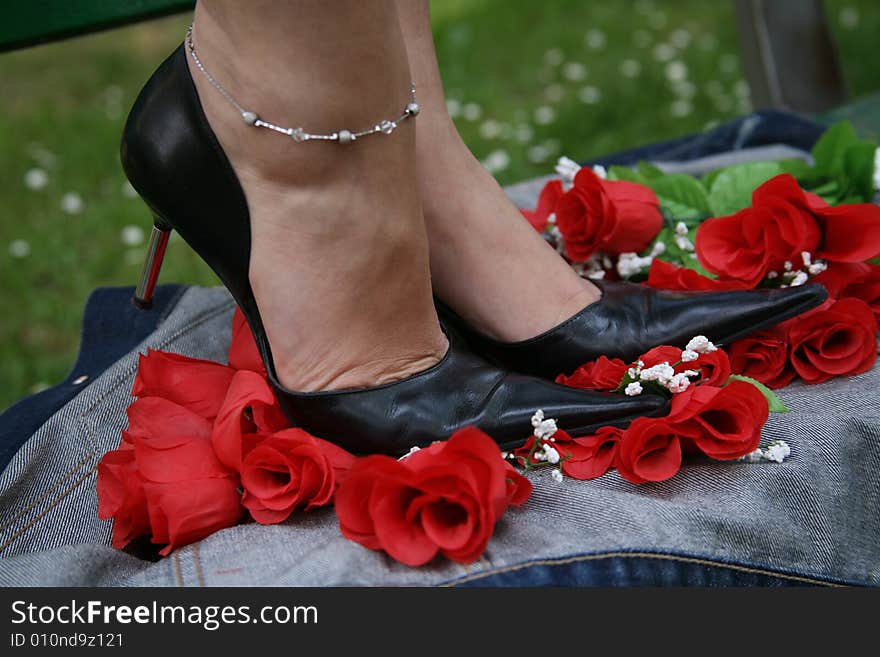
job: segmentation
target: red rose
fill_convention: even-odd
[[[782,271],[785,261],[800,261],[802,251],[814,252],[821,241],[820,226],[810,206],[810,202],[793,177],[787,174],[782,174],[766,182],[753,192],[752,206],[729,216],[708,219],[701,224],[696,235],[696,253],[701,264],[710,272],[723,277],[737,279],[754,288],[770,271]]]
[[[658,289],[685,291],[693,290],[698,291],[716,291],[748,288],[745,283],[731,279],[713,279],[702,275],[692,269],[684,267],[680,267],[656,258],[652,262],[647,281],[647,285]]]
[[[796,372],[808,383],[820,383],[837,376],[849,376],[865,372],[871,368],[877,357],[877,321],[870,307],[861,299],[845,298],[837,301],[828,301],[818,308],[787,323],[788,331],[787,339],[791,347],[791,362]]]
[[[242,463],[241,476],[244,490],[243,503],[257,522],[263,524],[272,524],[285,521],[295,509],[301,508],[307,511],[330,503],[338,486],[356,461],[356,457],[336,445],[314,437],[297,427],[278,432],[264,439],[246,455]]]
[[[573,187],[558,200],[556,207],[557,226],[564,237],[566,254],[572,261],[585,261],[598,250],[612,254],[640,251],[647,247],[660,231],[663,222],[656,195],[647,187],[627,181],[609,181],[601,179],[588,167],[583,167],[576,174]]]
[[[142,478],[153,543],[167,545],[159,552],[165,556],[174,549],[197,541],[221,529],[237,524],[243,513],[238,490],[239,478],[216,458],[211,441],[211,423],[187,409],[166,399],[147,397],[136,400],[128,409],[130,424],[123,437],[133,445],[138,471]]]
[[[228,354],[228,362],[230,367],[237,370],[248,370],[260,373],[265,376],[266,370],[249,325],[239,307],[236,306],[232,322],[232,336]]]
[[[342,535],[371,549],[382,549],[398,561],[414,567],[427,563],[439,552],[459,563],[471,563],[482,554],[493,532],[495,524],[513,501],[524,501],[530,485],[503,460],[495,442],[477,428],[466,428],[457,432],[448,440],[420,450],[400,461],[381,455],[370,456],[357,461],[336,493],[336,509]]]
[[[665,418],[637,418],[622,434],[618,448],[617,467],[619,474],[628,481],[638,484],[663,481],[675,475],[680,469],[682,457],[681,439],[693,433],[693,429],[686,426],[677,426],[667,422]]]
[[[616,389],[627,372],[628,366],[621,359],[609,359],[601,355],[597,360],[585,364],[578,368],[569,377],[561,373],[556,379],[556,383],[570,387],[585,388],[610,391]]]
[[[118,549],[122,549],[135,538],[149,533],[150,525],[142,479],[137,469],[134,450],[130,444],[124,442],[120,448],[106,453],[98,464],[97,473],[98,517],[103,520],[114,519],[112,534],[112,546]]]
[[[624,431],[614,427],[601,427],[593,435],[574,438],[569,437],[561,431],[557,431],[556,436],[558,445],[557,450],[561,456],[566,457],[561,464],[561,469],[566,475],[576,479],[583,480],[598,478],[615,466],[620,442]],[[565,439],[559,440],[560,433],[564,435]]]
[[[880,321],[880,266],[870,263],[846,263],[830,262],[826,270],[815,277],[814,281],[824,285],[833,299],[852,297],[860,299],[870,306],[876,318]]]
[[[233,378],[213,426],[212,435],[213,444],[218,458],[228,467],[236,471],[240,471],[242,458],[257,442],[267,435],[290,426],[290,422],[283,413],[272,390],[264,377],[258,373],[247,370],[238,370]]]
[[[547,228],[549,216],[555,212],[557,202],[563,194],[561,181],[557,179],[547,182],[540,194],[537,206],[534,211],[523,209],[520,210],[522,214],[537,231],[542,232]]]
[[[848,285],[842,292],[842,297],[853,297],[864,301],[872,310],[878,322],[880,322],[880,265],[869,264],[870,269],[861,280]]]
[[[682,393],[673,396],[670,413],[665,420],[673,425],[676,430],[690,433],[690,437],[699,451],[714,459],[735,459],[751,452],[758,447],[762,428],[769,416],[769,405],[762,393],[753,385],[743,381],[735,380],[722,388],[704,385],[692,386]]]
[[[700,354],[698,359],[695,361],[688,362],[676,367],[676,371],[682,371],[686,369],[696,370],[700,372],[700,385],[721,386],[726,384],[731,374],[731,364],[727,353],[720,348],[715,351],[704,354]]]
[[[785,387],[794,379],[795,373],[788,360],[788,347],[783,332],[771,330],[758,333],[734,342],[729,348],[729,355],[733,372],[752,378],[774,389]]]
[[[643,354],[637,360],[644,362],[644,368],[654,367],[665,362],[671,365],[681,360],[682,349],[667,345],[662,345],[654,348]],[[680,369],[688,369],[686,368],[677,368]]]
[[[216,416],[234,373],[230,368],[215,362],[191,358],[177,354],[148,349],[147,355],[139,355],[138,367],[131,395],[138,397],[161,397],[179,404],[205,418],[212,419]]]

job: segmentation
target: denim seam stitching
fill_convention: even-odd
[[[792,575],[763,569],[722,562],[706,558],[690,557],[643,552],[623,552],[617,551],[552,559],[545,559],[524,562],[477,574],[470,575],[441,584],[440,586],[452,587],[459,584],[486,578],[493,575],[511,572],[530,567],[547,565],[551,566],[568,564],[607,558],[650,558],[721,567],[748,573],[767,575],[789,580],[832,587],[842,587],[846,584],[796,575]]]
[[[92,451],[86,454],[75,466],[52,485],[47,492],[34,501],[24,509],[20,511],[3,526],[0,531],[7,529],[37,506],[53,491],[63,484],[74,472],[85,464],[97,454],[98,450],[87,429],[86,433],[92,446]],[[156,343],[157,348],[166,347],[205,322],[210,320],[234,306],[234,302],[225,302],[219,306],[206,311],[168,336]],[[0,551],[4,550],[17,538],[65,498],[97,469],[97,462],[90,470],[56,498],[35,517],[0,546]],[[107,397],[114,392],[133,374],[137,372],[137,363],[126,369],[110,383],[94,402],[77,417],[77,421],[82,425],[86,417],[92,414]]]

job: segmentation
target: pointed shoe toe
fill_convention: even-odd
[[[653,347],[666,344],[683,348],[694,335],[704,335],[717,344],[723,345],[792,318],[822,304],[828,296],[822,285],[812,284],[790,288],[766,290],[736,290],[717,292],[666,291],[635,284],[614,282],[596,282],[602,293],[601,298],[559,325],[533,338],[517,342],[502,342],[478,333],[440,301],[436,303],[441,319],[464,339],[473,350],[501,366],[529,375],[552,379],[561,374],[569,374],[583,364],[604,356],[630,362]]]

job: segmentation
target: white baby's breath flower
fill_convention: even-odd
[[[790,261],[785,261],[784,264],[784,269],[787,273],[793,269],[793,263]]]
[[[531,423],[533,427],[537,427],[544,419],[545,415],[542,409],[540,409],[535,412],[531,418]]]
[[[785,441],[777,440],[764,449],[764,457],[768,460],[778,463],[782,463],[791,453],[790,446]]]
[[[540,440],[544,440],[549,438],[555,434],[557,430],[557,427],[555,419],[544,419],[533,429],[534,436]]]
[[[557,468],[553,468],[555,469],[552,469],[550,474],[553,479],[559,483],[563,482],[563,477],[562,472]]]
[[[674,231],[675,230],[676,235],[685,236],[688,234],[688,229],[687,225],[683,222],[680,221],[676,223]]]
[[[686,373],[678,373],[673,376],[666,385],[666,388],[673,393],[680,393],[685,391],[691,383]]]
[[[421,448],[417,446],[412,446],[407,453],[398,458],[398,461],[401,461],[405,459],[420,450]],[[506,458],[505,453],[502,453],[503,458]]]
[[[607,171],[605,167],[601,165],[597,164],[592,167],[593,172],[601,179],[607,179]]]
[[[809,274],[813,276],[817,275],[823,272],[827,269],[827,264],[823,261],[816,261],[809,266],[808,269]]]
[[[801,254],[802,260],[805,267],[809,267],[812,263],[812,257],[809,251],[802,251]]]
[[[880,190],[880,148],[879,146],[875,152],[874,165],[874,178],[873,176],[874,187],[876,190]]]
[[[640,273],[644,269],[650,267],[653,260],[652,256],[640,257],[635,252],[626,252],[619,255],[616,265],[616,269],[619,275],[623,278],[627,278]]]
[[[808,279],[808,275],[802,271],[798,271],[791,281],[789,285],[793,287],[800,286],[806,283]]]
[[[554,169],[564,182],[572,183],[576,174],[582,168],[579,164],[573,160],[565,156],[560,156]]]
[[[560,456],[557,450],[546,442],[543,446],[543,450],[546,456],[547,463],[556,464],[560,461]]]
[[[650,255],[652,258],[661,255],[665,252],[667,248],[666,243],[661,241],[657,241],[653,246]]]
[[[695,351],[686,349],[682,351],[681,360],[684,362],[691,362],[697,360],[699,357],[699,353]]]
[[[643,387],[637,380],[627,385],[625,389],[625,394],[628,396],[635,396],[640,395],[643,391]]]
[[[686,350],[693,351],[701,354],[705,354],[713,352],[717,350],[717,347],[703,335],[698,335],[691,339],[686,346]]]
[[[647,368],[641,370],[639,377],[641,381],[656,381],[665,386],[675,375],[674,368],[668,362],[664,362],[657,365]]]
[[[692,241],[686,236],[677,234],[674,236],[674,240],[679,249],[686,251],[694,251],[695,247]]]

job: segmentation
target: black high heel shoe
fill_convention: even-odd
[[[582,365],[602,355],[630,362],[653,347],[663,345],[684,347],[694,335],[705,335],[717,345],[726,345],[749,334],[769,327],[798,315],[823,303],[828,295],[823,285],[813,284],[783,289],[710,292],[665,291],[628,283],[594,281],[602,293],[601,298],[559,325],[533,338],[518,342],[500,342],[478,332],[441,302],[437,301],[438,313],[442,321],[453,328],[475,352],[504,367],[529,375],[552,379],[563,373],[569,374]]]
[[[148,307],[171,229],[176,230],[220,277],[242,310],[252,330],[280,405],[294,424],[356,453],[403,453],[415,445],[422,446],[447,438],[457,429],[471,424],[480,427],[506,449],[520,445],[529,436],[531,415],[539,408],[573,436],[589,434],[600,425],[626,425],[638,416],[664,414],[667,402],[657,397],[624,397],[568,388],[503,370],[472,354],[451,338],[448,354],[435,366],[406,380],[371,388],[309,393],[288,390],[277,380],[270,348],[249,280],[250,236],[249,212],[243,189],[205,117],[188,66],[183,45],[160,66],[137,98],[124,130],[121,151],[122,163],[131,183],[154,213],[155,222],[144,270],[134,303]]]

